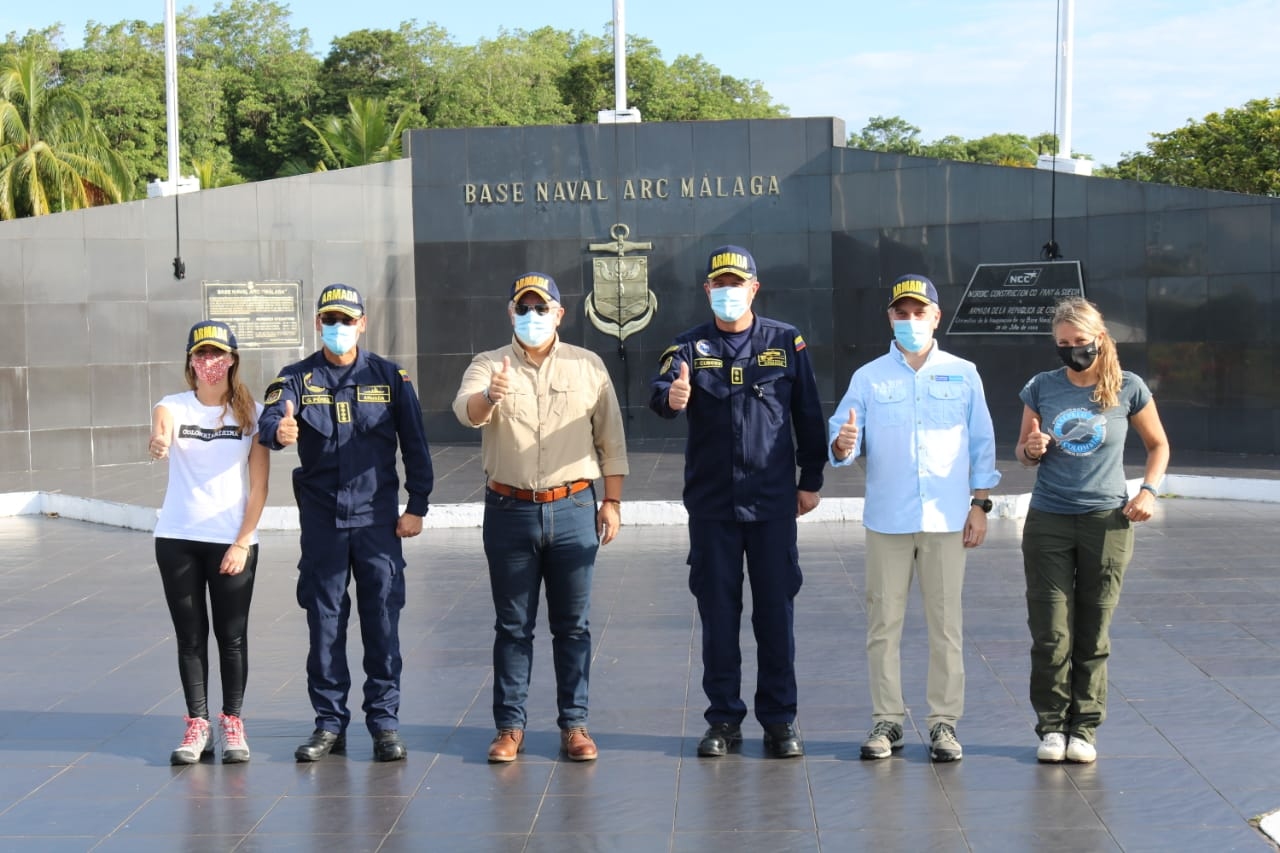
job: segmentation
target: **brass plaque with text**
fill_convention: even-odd
[[[228,324],[235,333],[239,347],[243,349],[280,349],[302,347],[301,281],[257,281],[237,282],[203,281],[205,319],[218,320]]]

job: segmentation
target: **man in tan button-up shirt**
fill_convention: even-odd
[[[622,417],[612,383],[599,355],[561,341],[556,331],[564,315],[557,284],[545,274],[530,271],[513,281],[508,311],[515,333],[509,346],[477,354],[465,373],[452,408],[462,424],[481,429],[483,466],[487,477],[483,537],[496,613],[494,652],[494,718],[498,732],[487,753],[490,762],[510,762],[522,751],[539,589],[544,581],[554,660],[562,750],[573,761],[596,759],[597,749],[586,728],[591,643],[588,618],[594,561],[599,545],[610,543],[619,530],[623,479],[628,472]],[[603,493],[597,509],[595,480],[603,477]]]

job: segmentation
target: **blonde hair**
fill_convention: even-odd
[[[1098,379],[1091,401],[1099,404],[1104,410],[1113,407],[1117,404],[1122,382],[1121,368],[1115,343],[1108,333],[1103,316],[1095,305],[1081,297],[1074,297],[1063,300],[1056,306],[1052,322],[1055,333],[1059,325],[1065,323],[1073,325],[1086,336],[1093,337],[1097,344],[1098,352],[1096,363],[1098,370]]]
[[[221,402],[223,407],[221,418],[225,421],[228,409],[232,412],[242,436],[250,435],[256,427],[256,406],[252,395],[238,376],[240,357],[237,351],[230,351],[233,361],[227,375],[228,389]],[[192,391],[197,390],[197,379],[188,356],[184,371],[186,382]]]

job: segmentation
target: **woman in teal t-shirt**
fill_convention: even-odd
[[[1138,375],[1121,370],[1115,345],[1096,306],[1080,297],[1060,302],[1053,317],[1053,333],[1064,368],[1035,375],[1019,393],[1025,407],[1015,455],[1022,464],[1039,468],[1022,537],[1029,628],[1032,636],[1030,698],[1037,717],[1038,761],[1090,763],[1096,759],[1095,734],[1106,713],[1107,661],[1110,651],[1109,628],[1133,549],[1132,523],[1150,519],[1169,458],[1169,445],[1150,390]],[[1131,500],[1127,493],[1123,463],[1124,441],[1131,424],[1147,449],[1144,481]]]

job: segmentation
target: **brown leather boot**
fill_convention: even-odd
[[[514,761],[519,753],[523,751],[524,729],[509,728],[499,730],[492,742],[488,751],[488,761],[492,763],[505,763]]]
[[[561,740],[562,748],[568,758],[574,761],[592,761],[598,757],[598,751],[596,745],[585,727],[576,727],[561,731]]]

